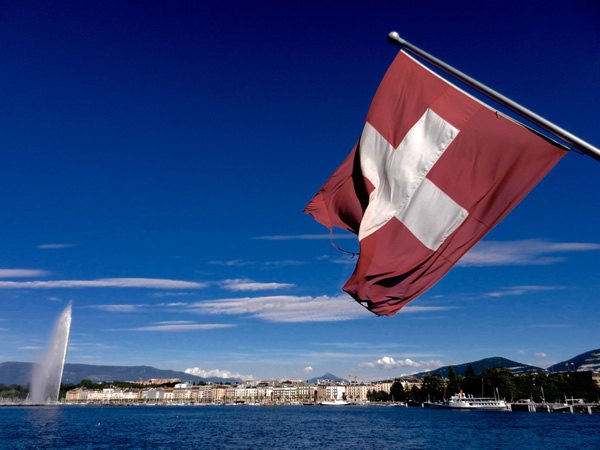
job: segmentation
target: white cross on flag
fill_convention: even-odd
[[[391,315],[436,283],[476,243],[514,207],[547,173],[566,152],[562,147],[499,113],[455,87],[401,51],[387,72],[373,99],[359,143],[306,207],[305,211],[331,230],[334,225],[358,234],[360,253],[355,270],[343,289],[377,315]]]

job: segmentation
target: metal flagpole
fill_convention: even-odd
[[[396,31],[392,31],[388,36],[389,41],[396,44],[401,48],[417,56],[441,70],[460,80],[471,87],[514,112],[520,115],[579,151],[599,161],[600,161],[600,149],[599,149],[540,116],[481,83],[401,38]]]

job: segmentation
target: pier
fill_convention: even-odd
[[[522,400],[510,404],[511,411],[528,412],[564,413],[596,414],[600,413],[600,403],[586,403],[582,400],[578,399],[569,399],[564,403],[534,402],[530,400]]]

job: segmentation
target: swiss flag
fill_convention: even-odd
[[[360,245],[360,253],[354,273],[342,288],[376,315],[393,315],[405,305],[432,286],[476,243],[514,207],[546,174],[566,152],[563,148],[466,94],[401,51],[387,72],[373,99],[360,140],[350,154],[306,207],[305,212],[330,229],[335,226],[357,233]]]

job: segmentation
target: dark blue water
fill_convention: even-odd
[[[306,449],[311,448],[334,449],[507,448],[600,448],[600,415],[531,413],[484,412],[382,407],[253,407],[248,406],[162,407],[139,407],[0,407],[0,448],[87,448],[102,449],[125,448],[267,449]]]

